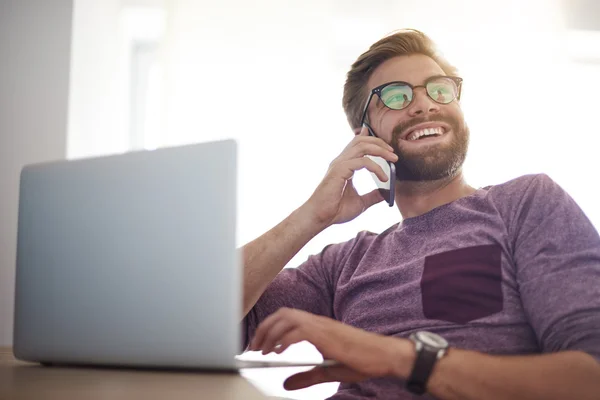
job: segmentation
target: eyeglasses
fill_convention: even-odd
[[[460,100],[462,82],[462,78],[451,76],[434,76],[427,79],[424,85],[420,85],[414,86],[409,83],[401,81],[388,82],[373,89],[365,105],[360,124],[364,123],[368,108],[373,95],[377,95],[385,106],[393,110],[400,110],[409,106],[412,102],[414,98],[414,91],[416,88],[423,87],[430,98],[434,101],[441,104],[448,104],[456,99]]]

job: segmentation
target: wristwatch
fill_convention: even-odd
[[[406,382],[406,388],[409,392],[417,394],[424,394],[426,391],[426,385],[437,360],[443,357],[449,346],[447,341],[439,335],[425,331],[420,331],[410,335],[410,340],[414,342],[417,356],[410,376]]]

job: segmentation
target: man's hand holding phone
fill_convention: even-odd
[[[379,188],[361,196],[354,187],[352,180],[355,171],[365,168],[374,175],[382,182],[388,182],[388,177],[380,165],[372,159],[365,156],[376,156],[392,163],[398,161],[392,147],[379,138],[370,135],[367,128],[363,127],[337,158],[332,161],[324,178],[306,203],[301,207],[307,212],[324,228],[334,224],[347,222],[355,218],[371,206],[384,200]]]

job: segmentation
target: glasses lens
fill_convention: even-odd
[[[447,104],[453,101],[458,95],[458,88],[454,80],[448,78],[440,77],[426,83],[426,88],[428,95],[435,101],[442,104]]]
[[[381,99],[386,106],[392,109],[398,110],[404,108],[408,106],[412,100],[413,92],[411,88],[407,85],[403,84],[391,84],[384,87],[381,91]]]

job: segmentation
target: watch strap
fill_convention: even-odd
[[[406,382],[406,387],[408,391],[417,394],[425,394],[427,383],[434,367],[438,359],[438,350],[431,349],[424,345],[417,353],[417,356],[410,376]]]

